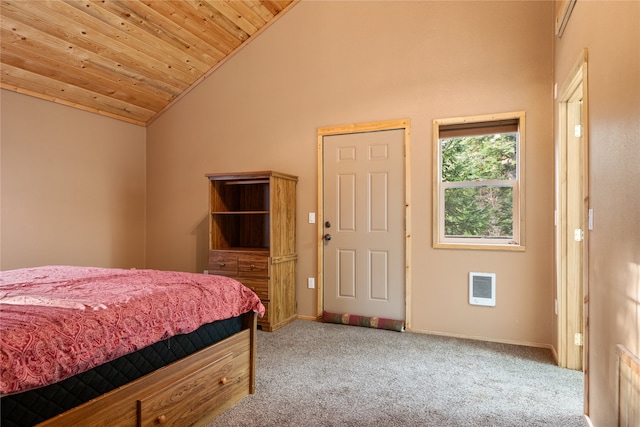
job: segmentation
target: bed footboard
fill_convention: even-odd
[[[177,426],[190,425],[203,426],[247,395],[255,392],[255,364],[257,315],[252,312],[244,315],[242,330],[234,335],[143,377],[137,380],[39,424],[40,427],[82,426],[132,426],[173,425]]]

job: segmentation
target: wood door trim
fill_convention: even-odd
[[[317,141],[318,155],[318,213],[316,217],[317,229],[317,284],[316,288],[317,304],[317,319],[321,318],[323,311],[323,267],[324,263],[323,254],[323,220],[324,202],[323,198],[324,190],[324,161],[323,157],[324,137],[334,135],[404,129],[404,159],[405,215],[405,326],[408,331],[411,327],[411,272],[410,268],[411,252],[411,212],[410,193],[410,119],[401,119],[393,120],[343,125],[323,127],[318,128],[318,137]]]
[[[560,92],[558,101],[559,121],[559,138],[556,162],[557,184],[558,195],[556,201],[558,213],[558,222],[556,230],[556,271],[558,311],[557,328],[558,362],[559,366],[566,366],[568,346],[572,340],[567,331],[568,320],[565,308],[567,297],[567,285],[563,275],[566,275],[566,261],[563,254],[565,250],[562,233],[566,233],[566,225],[563,215],[567,208],[564,204],[566,189],[563,179],[567,172],[567,162],[566,155],[563,151],[566,147],[567,117],[566,104],[574,100],[571,95],[581,86],[582,92],[581,118],[583,135],[582,184],[583,216],[582,221],[584,232],[582,260],[583,324],[583,358],[582,368],[584,375],[584,414],[588,416],[589,412],[589,276],[589,233],[588,229],[589,203],[589,145],[588,82],[587,74],[588,64],[588,50],[585,48],[568,74]]]

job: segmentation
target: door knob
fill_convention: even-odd
[[[327,241],[331,240],[332,236],[329,234],[325,234],[323,237],[323,239]]]

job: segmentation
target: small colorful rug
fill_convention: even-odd
[[[403,321],[383,318],[375,317],[371,317],[356,315],[332,313],[325,311],[323,313],[323,322],[365,327],[383,329],[401,332],[405,332],[405,322]]]

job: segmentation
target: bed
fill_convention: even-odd
[[[255,293],[235,280],[221,276],[151,270],[133,270],[62,266],[46,266],[0,272],[0,422],[1,426],[97,426],[204,425],[255,389],[256,317],[264,314],[264,307]]]

